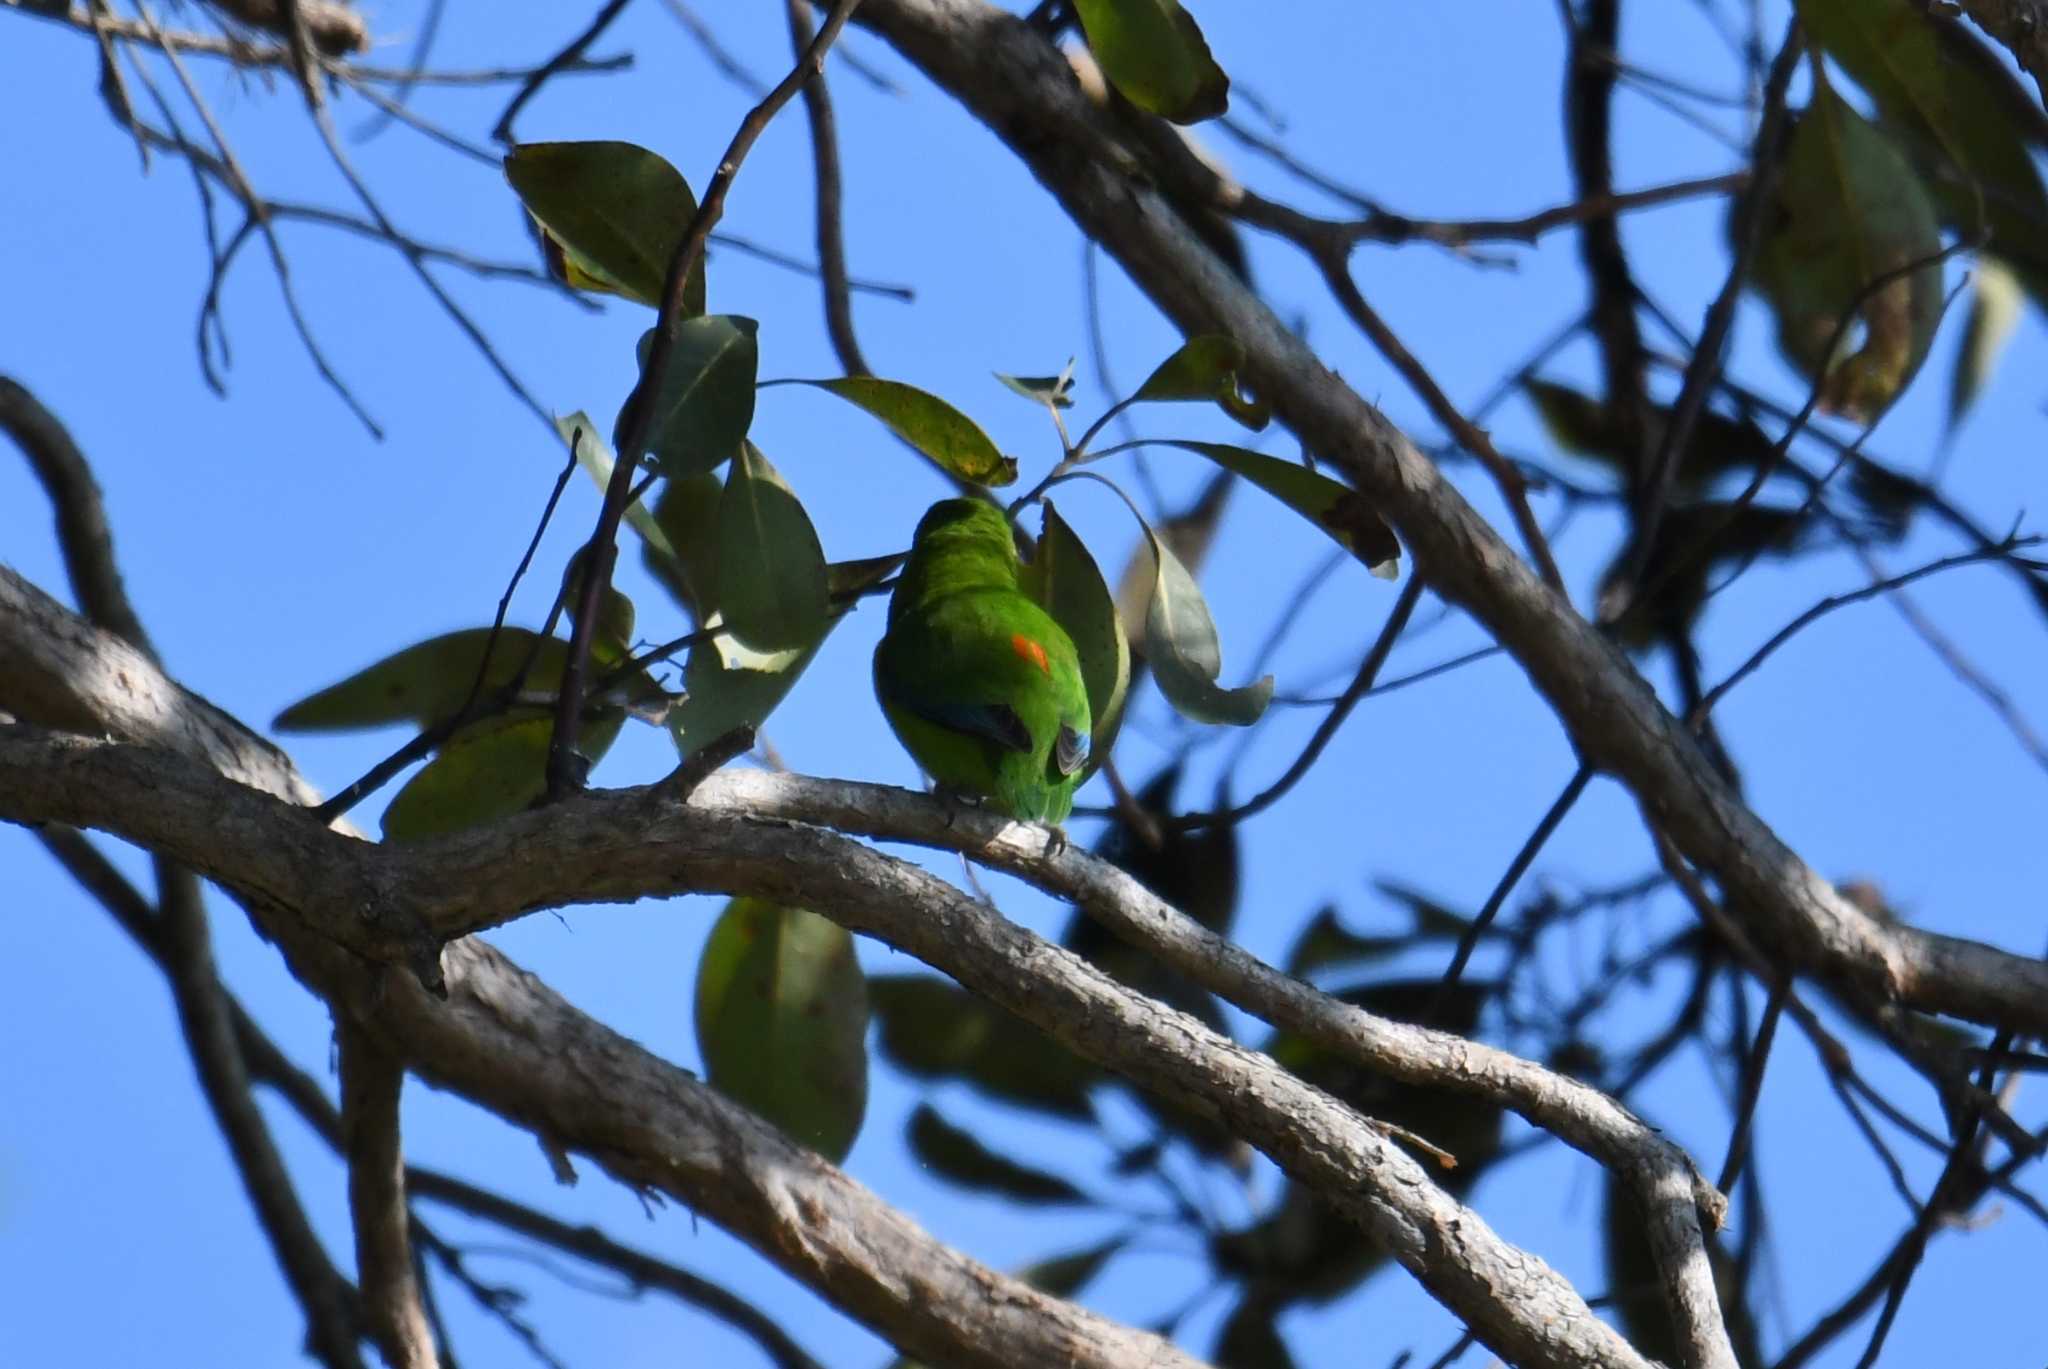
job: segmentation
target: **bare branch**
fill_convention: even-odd
[[[813,151],[816,238],[828,334],[844,371],[853,376],[871,375],[860,349],[853,323],[842,219],[842,181],[836,118],[822,67],[814,78],[804,84],[803,92]],[[817,37],[809,14],[810,0],[786,0],[792,46],[801,61]]]
[[[349,1202],[355,1233],[359,1281],[368,1328],[392,1369],[436,1369],[438,1359],[420,1295],[409,1235],[410,1218],[400,1135],[400,1102],[405,1072],[356,1022],[338,1016],[336,1024]]]
[[[1346,474],[1395,526],[1435,590],[1473,615],[1515,656],[1566,726],[1582,758],[1620,779],[1657,811],[1658,820],[1689,857],[1719,878],[1760,938],[1807,971],[1863,988],[1874,1001],[1899,1001],[1976,1020],[2041,1022],[2048,970],[2033,959],[1881,925],[1841,896],[1741,802],[1620,652],[1539,581],[1408,439],[1325,367],[1292,331],[1221,266],[1156,192],[1099,160],[1106,136],[1061,55],[1028,25],[977,0],[868,0],[860,16],[1007,141],[1080,223],[1185,332],[1222,331],[1246,346],[1250,380],[1306,445]]]

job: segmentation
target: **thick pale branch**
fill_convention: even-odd
[[[1207,250],[1157,192],[1099,159],[1108,136],[1060,53],[1032,27],[978,0],[867,0],[857,21],[876,30],[1010,144],[1073,217],[1184,330],[1227,332],[1246,347],[1253,384],[1308,447],[1348,476],[1394,524],[1434,588],[1482,622],[1519,661],[1562,720],[1583,758],[1626,783],[1690,859],[1718,879],[1762,942],[1809,974],[1858,986],[1872,998],[2034,1031],[2048,1015],[2048,963],[1970,942],[1883,925],[1842,897],[1735,795],[1622,654],[1536,577],[1412,443],[1351,389]]]
[[[182,756],[14,727],[0,729],[0,817],[91,825],[208,866],[211,877],[236,890],[238,852],[263,847],[248,863],[262,884],[257,902],[272,903],[277,860],[296,852],[309,862],[296,899],[310,910],[326,901],[338,866],[358,867],[344,887],[379,887],[400,909],[396,918],[455,934],[496,924],[534,907],[682,892],[746,893],[810,906],[939,967],[1090,1059],[1185,1108],[1223,1120],[1358,1223],[1506,1358],[1529,1364],[1643,1365],[1641,1358],[1541,1259],[1501,1241],[1478,1215],[1444,1194],[1412,1158],[1349,1110],[1262,1056],[1226,1040],[1002,918],[932,875],[837,834],[699,798],[679,805],[657,787],[583,794],[468,834],[409,848],[372,845],[323,831],[296,809],[224,781]],[[346,996],[364,1025],[429,1076],[527,1123],[559,1146],[591,1152],[616,1172],[651,1185],[677,1164],[673,1130],[647,1124],[661,1097],[681,1108],[686,1094],[653,1059],[613,1062],[619,1044],[594,1023],[519,1027],[515,1007],[469,981],[518,975],[473,938],[453,942],[442,955],[449,1004],[441,1005],[410,975],[388,970],[368,985],[351,950],[309,938],[293,951],[295,968],[331,996]],[[802,1212],[769,1228],[770,1252],[822,1288],[846,1267],[815,1259],[818,1223]],[[690,1200],[723,1222],[728,1215],[709,1189],[738,1182],[725,1172],[717,1185],[687,1184]],[[306,923],[331,930],[346,923],[346,905],[311,910]],[[757,1187],[788,1165],[769,1157],[747,1167]],[[873,1300],[847,1289],[841,1304],[863,1315]],[[758,1214],[739,1229],[762,1235]],[[223,823],[243,836],[222,843]]]
[[[203,844],[249,854],[248,887],[213,860],[195,861],[245,902],[309,986],[363,1024],[384,1050],[421,1076],[532,1130],[551,1147],[590,1154],[626,1183],[671,1195],[747,1241],[800,1280],[908,1351],[936,1364],[1015,1369],[1057,1364],[1082,1369],[1197,1369],[1196,1362],[1157,1337],[1096,1316],[945,1247],[855,1181],[679,1070],[587,1017],[489,947],[468,938],[446,946],[438,966],[442,998],[421,987],[419,974],[380,968],[362,954],[382,933],[347,925],[389,901],[352,883],[387,850],[323,828],[311,817],[210,773],[214,763],[233,765],[254,782],[310,803],[317,797],[280,752],[239,747],[240,726],[162,677],[154,666],[0,568],[0,709],[25,717],[21,694],[54,690],[67,717],[107,712],[95,734],[134,726],[165,752],[0,726],[0,750],[45,747],[63,760],[40,780],[0,763],[0,811],[33,824],[65,820],[43,808],[69,772],[81,810],[97,795],[122,807],[197,818],[172,845],[188,854]],[[298,911],[259,886],[280,871],[272,856],[313,861],[299,872],[311,901]],[[154,759],[123,777],[73,768],[95,756]],[[32,656],[11,649],[34,638],[27,610],[54,639]],[[283,822],[259,833],[243,824]]]

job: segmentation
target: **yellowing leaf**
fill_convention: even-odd
[[[444,634],[408,647],[289,707],[272,724],[279,731],[355,730],[408,720],[424,727],[454,715],[469,697],[492,634],[489,628],[475,628]],[[539,644],[527,682],[537,692],[552,692],[560,679],[568,647],[561,639],[541,639],[530,630],[507,627],[498,632],[482,686],[487,690],[507,684]]]
[[[387,840],[397,843],[413,842],[467,828],[524,810],[546,793],[546,767],[554,726],[553,716],[521,712],[477,724],[454,739],[398,792],[384,813],[381,826]],[[625,714],[609,708],[596,717],[586,718],[578,733],[578,750],[591,761],[600,760],[620,731]]]
[[[1224,113],[1228,106],[1229,79],[1216,63],[1198,26],[1176,0],[1074,0],[1089,49],[1116,90],[1137,107],[1177,123],[1192,123]]]
[[[828,391],[876,417],[907,443],[947,471],[966,480],[992,486],[1008,485],[1018,477],[1016,459],[1003,454],[979,426],[944,400],[906,383],[872,377],[844,377],[824,380],[794,379],[763,382],[762,388],[796,383]]]
[[[1270,405],[1242,394],[1239,374],[1245,362],[1244,348],[1236,340],[1220,334],[1202,334],[1191,338],[1153,372],[1133,396],[1134,401],[1214,401],[1246,428],[1263,429],[1270,418]]]
[[[1765,208],[1764,235],[1754,279],[1773,301],[1781,350],[1810,378],[1821,377],[1821,406],[1861,422],[1883,411],[1909,383],[1927,354],[1942,310],[1941,237],[1932,206],[1918,177],[1891,139],[1845,104],[1823,82],[1792,132],[1774,202]],[[1859,328],[1837,329],[1853,309]],[[1843,339],[1831,357],[1827,350],[1837,335]]]

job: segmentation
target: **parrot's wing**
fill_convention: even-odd
[[[1053,752],[1053,761],[1061,776],[1070,776],[1078,772],[1086,762],[1088,754],[1088,738],[1063,722],[1058,731]]]
[[[1011,705],[1000,702],[973,702],[939,699],[920,692],[897,671],[884,671],[878,675],[877,686],[884,702],[900,708],[937,726],[985,739],[1010,750],[1029,753],[1034,743],[1028,727]]]

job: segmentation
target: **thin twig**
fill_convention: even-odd
[[[1995,546],[1945,557],[1904,573],[1884,578],[1853,591],[1827,596],[1795,617],[1754,651],[1746,660],[1706,694],[1688,716],[1688,723],[1697,728],[1723,696],[1754,672],[1780,647],[1815,621],[1840,608],[1891,593],[1924,578],[1958,567],[2008,557],[2015,551],[2040,544],[2043,537],[2011,537]],[[2035,741],[2035,757],[2048,765],[2048,753],[2041,750]]]
[[[1464,417],[1428,372],[1365,300],[1352,277],[1345,257],[1337,252],[1317,250],[1317,263],[1339,304],[1408,383],[1436,419],[1459,445],[1480,461],[1496,483],[1540,575],[1559,595],[1569,597],[1564,581],[1527,499],[1527,480],[1520,471],[1502,457],[1484,431]]]
[[[1438,989],[1437,1005],[1442,1006],[1444,993],[1458,983],[1477,944],[1495,919],[1510,893],[1587,788],[1595,772],[1590,765],[1582,764],[1541,819],[1492,890],[1485,905],[1463,932]]]
[[[629,0],[608,0],[581,33],[540,67],[527,75],[491,130],[492,140],[509,147],[514,144],[513,123],[520,112],[554,76],[582,60],[587,50],[624,9]]]
[[[844,371],[851,376],[871,375],[860,348],[853,323],[843,230],[842,181],[836,118],[822,66],[814,77],[802,86],[813,154],[816,240],[828,336]],[[817,37],[810,16],[810,0],[786,0],[788,22],[795,58],[802,60]]]
[[[590,646],[602,595],[609,587],[617,552],[616,538],[653,416],[654,402],[670,362],[688,280],[702,256],[709,235],[723,213],[725,200],[742,163],[767,124],[804,84],[822,69],[823,58],[860,0],[837,0],[810,48],[776,87],[743,118],[673,255],[664,286],[660,314],[639,380],[622,410],[616,463],[607,486],[597,525],[586,548],[579,611],[575,613],[547,765],[548,794],[558,796],[582,784],[575,746]]]
[[[1413,571],[1352,682],[1322,720],[1306,746],[1282,776],[1245,803],[1223,811],[1189,815],[1167,824],[1178,831],[1238,823],[1270,806],[1291,789],[1315,763],[1358,702],[1365,697],[1420,600],[1426,585],[1419,573]]]

